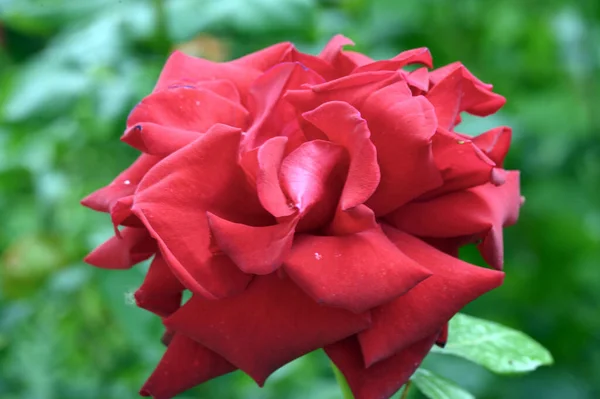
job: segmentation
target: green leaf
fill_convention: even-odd
[[[335,376],[337,382],[342,392],[342,395],[343,399],[353,399],[354,397],[350,388],[344,376],[338,368],[332,363],[331,362],[331,366]]]
[[[472,394],[460,387],[452,381],[425,369],[420,368],[412,375],[411,380],[426,397],[430,399],[472,399],[476,398]]]
[[[483,366],[493,372],[502,374],[534,371],[539,366],[552,364],[553,360],[549,351],[531,338],[523,333],[490,321],[485,320],[462,314],[457,314],[450,322],[449,341],[444,349],[434,349],[434,352],[459,356]]]

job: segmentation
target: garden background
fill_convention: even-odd
[[[459,60],[509,100],[502,112],[485,119],[467,118],[462,129],[470,134],[502,124],[514,127],[514,143],[506,166],[522,170],[522,188],[527,199],[518,225],[506,229],[506,284],[467,307],[466,312],[525,331],[551,350],[556,364],[525,376],[499,377],[464,361],[433,354],[426,360],[429,368],[456,381],[482,399],[512,398],[589,399],[600,398],[600,119],[600,3],[596,0],[320,0],[0,0],[0,399],[132,399],[163,353],[160,320],[134,306],[130,296],[143,279],[143,267],[110,273],[82,264],[84,254],[113,233],[109,218],[79,206],[80,198],[107,183],[136,157],[136,151],[119,141],[130,108],[150,91],[171,48],[215,60],[227,60],[280,41],[292,41],[302,50],[316,53],[333,34],[342,33],[356,41],[355,49],[377,58],[388,58],[405,49],[426,46],[432,51],[436,67]],[[324,355],[318,351],[276,372],[262,390],[240,372],[217,379],[179,397],[183,398],[332,399],[341,397]],[[463,256],[479,262],[472,250]],[[420,397],[414,389],[410,398]]]

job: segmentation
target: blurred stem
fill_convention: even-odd
[[[408,393],[411,385],[411,381],[409,380],[405,385],[404,389],[400,398],[401,399],[407,399],[408,397]]]
[[[171,50],[171,44],[168,29],[167,18],[165,4],[165,0],[154,0],[155,20],[155,37],[156,43],[161,55],[168,55]]]
[[[333,370],[336,380],[342,392],[342,395],[343,399],[354,399],[354,397],[350,388],[348,385],[346,380],[344,376],[338,368],[332,363],[331,366]]]

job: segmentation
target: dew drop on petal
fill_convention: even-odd
[[[129,180],[125,180],[123,183],[126,185],[130,185],[131,183],[131,181]]]
[[[323,257],[320,253],[316,252],[315,253],[314,255],[316,260],[321,260]]]

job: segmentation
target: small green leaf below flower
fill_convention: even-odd
[[[440,376],[426,369],[419,368],[410,379],[416,387],[429,399],[476,399],[473,395],[457,385],[455,382]]]
[[[490,321],[485,320],[462,314],[457,314],[450,322],[449,339],[444,349],[434,348],[433,352],[458,356],[478,364],[496,373],[502,374],[526,372],[534,370],[540,366],[553,364],[553,359],[550,352],[530,337],[523,333]]]

